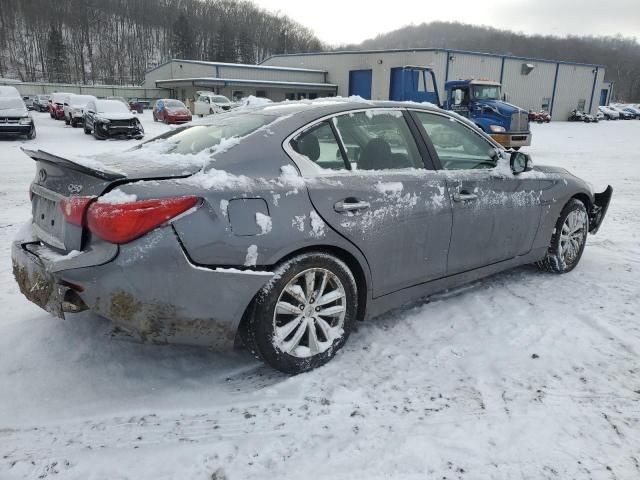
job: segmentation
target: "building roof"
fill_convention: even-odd
[[[383,54],[396,53],[419,52],[439,52],[463,54],[483,56],[546,63],[561,64],[599,68],[606,68],[606,65],[596,64],[591,64],[536,58],[517,56],[502,54],[469,51],[456,49],[434,48],[418,47],[420,48],[390,49],[354,50],[347,50],[320,52],[280,54],[272,55],[261,62],[261,65],[273,58],[304,56],[335,55],[358,54]]]
[[[153,71],[173,62],[205,65],[216,67],[226,67],[241,68],[263,70],[270,70],[290,72],[296,72],[319,73],[323,74],[328,72],[324,70],[291,67],[271,66],[263,65],[217,62],[195,60],[179,59],[172,59],[145,72],[145,75]]]
[[[278,87],[285,88],[289,87],[298,88],[307,88],[319,90],[337,90],[337,85],[329,83],[306,82],[288,81],[266,80],[238,79],[230,78],[208,77],[195,77],[191,78],[186,78],[159,80],[155,81],[156,86],[179,86],[183,85],[202,86],[218,86],[241,85],[252,85]]]

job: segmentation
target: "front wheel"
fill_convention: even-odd
[[[358,306],[357,286],[353,275],[348,266],[336,257],[322,253],[307,253],[294,257],[279,268],[274,281],[258,293],[251,307],[247,324],[242,331],[245,344],[254,354],[274,368],[288,374],[296,374],[316,368],[328,362],[346,342],[356,320]]]
[[[574,269],[579,262],[584,250],[589,227],[589,222],[586,207],[582,202],[576,199],[571,199],[564,207],[556,223],[549,248],[544,259],[538,262],[537,265],[540,269],[553,273],[567,273]]]

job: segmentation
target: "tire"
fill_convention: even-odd
[[[88,135],[90,135],[92,133],[90,128],[87,127],[85,122],[84,129],[84,133]]]
[[[72,128],[77,128],[78,126],[78,124],[77,120],[73,119],[72,118],[71,123]]]
[[[70,123],[71,123],[69,119],[68,120],[65,114],[64,119],[65,125],[70,125]]]
[[[158,121],[157,117],[155,113],[155,112],[151,115],[153,115],[153,121],[156,122]]]
[[[332,255],[316,252],[310,252],[293,257],[278,268],[275,278],[258,293],[248,310],[245,325],[239,330],[246,347],[257,357],[275,369],[288,374],[297,374],[314,369],[330,361],[346,342],[355,324],[358,308],[358,289],[354,276],[346,264]],[[325,282],[323,298],[325,303],[319,306],[315,297]],[[330,309],[331,313],[320,317],[318,313]],[[287,334],[282,331],[286,325],[291,327]],[[278,339],[277,328],[284,337]],[[280,305],[280,310],[276,311],[276,305]]]
[[[26,135],[26,138],[30,140],[32,140],[36,138],[36,131],[35,127],[32,127],[31,131]]]
[[[537,263],[538,268],[548,272],[560,274],[569,272],[575,268],[579,262],[584,250],[589,227],[589,221],[586,207],[581,201],[574,198],[569,201],[564,207],[556,223],[549,247],[545,258]],[[571,226],[572,221],[570,217],[574,218],[578,222]],[[575,235],[567,232],[575,228],[580,228],[574,231]],[[573,238],[573,240],[565,240],[566,237]],[[565,245],[567,245],[567,250],[563,250]]]

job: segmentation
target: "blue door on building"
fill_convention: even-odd
[[[602,106],[607,104],[608,90],[609,89],[601,89],[600,100],[599,105],[601,105]]]
[[[372,70],[353,70],[349,72],[349,96],[354,95],[358,95],[364,99],[371,100],[372,84]]]

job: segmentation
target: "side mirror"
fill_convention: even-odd
[[[514,175],[518,175],[518,174],[532,170],[533,166],[530,156],[522,152],[516,151],[512,151],[510,158],[510,163],[511,169]]]

